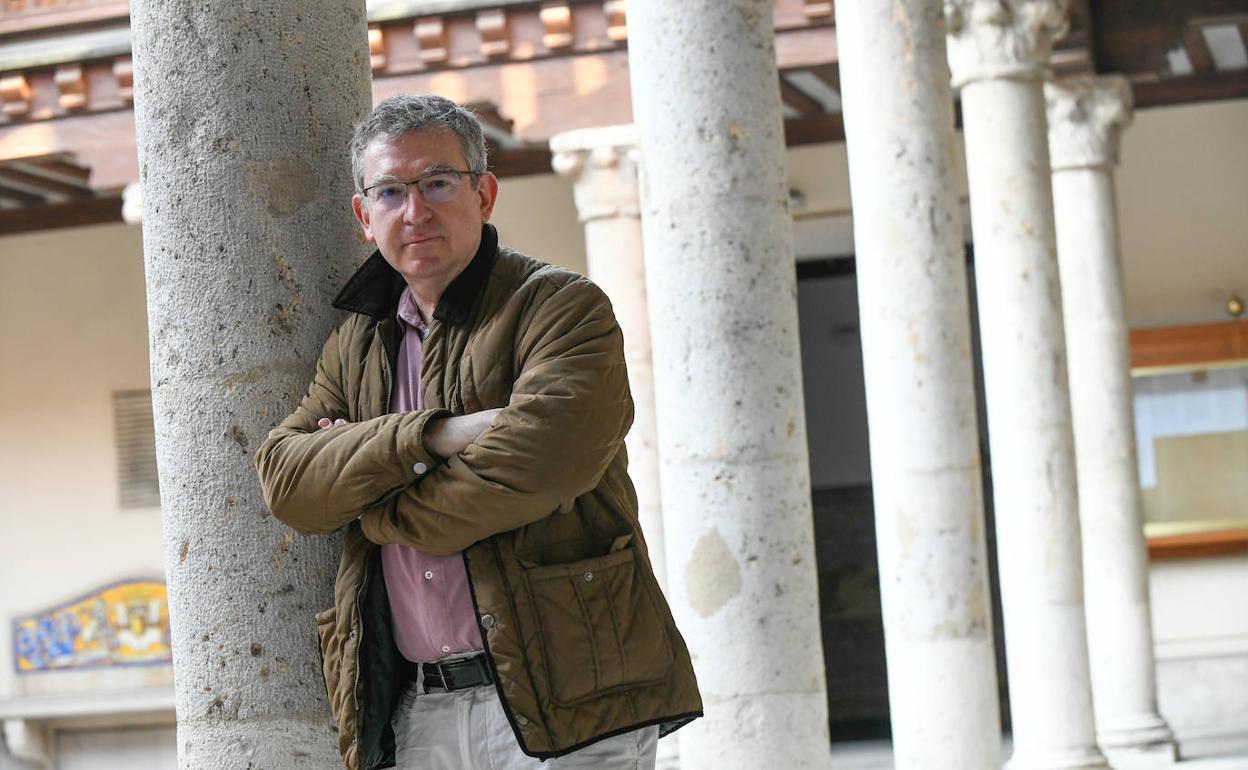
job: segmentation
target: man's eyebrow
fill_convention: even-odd
[[[443,173],[456,170],[448,164],[436,163],[428,166],[423,169],[417,178],[417,180],[434,174]],[[387,183],[400,181],[398,177],[392,174],[375,174],[371,181],[370,186]]]

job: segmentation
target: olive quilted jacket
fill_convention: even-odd
[[[376,253],[353,276],[334,304],[351,313],[324,345],[312,384],[295,412],[274,429],[255,457],[262,487],[272,514],[302,533],[325,533],[347,527],[333,607],[316,615],[327,693],[339,730],[339,747],[349,770],[371,770],[394,765],[390,718],[403,688],[401,658],[393,642],[378,543],[398,543],[436,554],[463,553],[483,641],[509,721],[524,752],[535,757],[554,757],[620,732],[656,723],[665,734],[701,715],[702,707],[690,659],[649,563],[623,441],[633,416],[619,329],[606,296],[589,280],[497,245],[497,233],[486,224],[478,253],[440,301],[423,352],[424,411],[389,414],[390,390],[400,331],[395,312],[404,280]],[[493,426],[463,453],[442,461],[425,451],[420,437],[429,418],[505,406]],[[321,417],[346,419],[349,425],[318,431]]]

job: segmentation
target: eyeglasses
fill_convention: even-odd
[[[415,187],[424,202],[431,204],[445,203],[455,198],[459,191],[464,176],[470,176],[474,180],[481,172],[469,171],[447,170],[434,172],[411,182],[385,182],[366,188],[362,191],[370,202],[385,210],[396,210],[406,205],[411,188]]]

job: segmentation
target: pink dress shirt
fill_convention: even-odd
[[[388,593],[396,645],[405,658],[414,662],[432,662],[456,654],[482,649],[465,566],[462,555],[436,556],[406,546],[385,544],[381,552],[384,578]],[[421,381],[423,342],[428,330],[409,288],[403,290],[397,312],[404,333],[399,348],[390,408],[391,412],[414,411],[424,409]]]

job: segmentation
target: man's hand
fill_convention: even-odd
[[[465,415],[431,420],[425,426],[423,440],[426,450],[442,459],[462,452],[492,425],[501,408],[496,408]],[[341,418],[334,420],[326,417],[320,419],[317,424],[321,430],[348,424],[346,420]]]
[[[465,415],[431,420],[424,426],[423,443],[426,450],[442,459],[455,455],[465,450],[473,443],[490,427],[502,409],[496,408]]]

